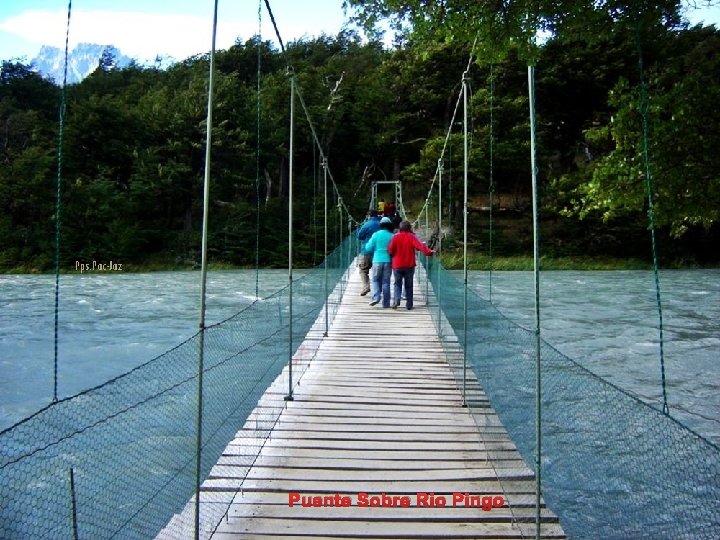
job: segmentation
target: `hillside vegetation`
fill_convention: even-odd
[[[714,27],[685,27],[663,18],[643,26],[642,35],[628,25],[607,22],[591,37],[557,26],[552,38],[528,52],[513,39],[491,54],[492,41],[480,41],[471,70],[470,239],[474,253],[483,254],[488,246],[490,177],[494,188],[494,254],[519,257],[531,253],[530,182],[527,62],[535,63],[543,253],[555,257],[615,257],[647,260],[650,255],[641,107],[640,50],[648,100],[648,152],[653,180],[661,264],[678,260],[709,265],[718,261],[720,197],[720,34]],[[290,62],[344,201],[360,220],[367,209],[371,180],[401,179],[408,211],[418,212],[432,179],[471,50],[471,40],[456,32],[454,40],[415,23],[390,51],[351,32],[290,43],[285,57],[266,41],[250,39],[218,53],[211,167],[210,260],[243,267],[255,265],[256,222],[261,236],[259,259],[262,266],[282,266],[286,262],[289,117],[289,83],[286,62]],[[68,86],[61,174],[61,269],[71,272],[78,261],[119,261],[127,265],[193,266],[199,259],[209,58],[203,54],[162,70],[137,66],[117,68],[107,56],[95,72],[80,83]],[[23,64],[3,61],[0,92],[0,271],[53,269],[54,263],[59,102],[62,90]],[[295,121],[295,253],[300,264],[311,265],[322,261],[322,168],[302,111]],[[462,128],[456,126],[445,161],[446,213],[456,226],[462,223]],[[335,245],[348,224],[340,222],[331,199],[330,240]],[[368,8],[360,16],[370,26],[373,12]]]

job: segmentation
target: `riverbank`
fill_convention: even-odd
[[[98,274],[121,273],[144,273],[200,270],[200,265],[192,263],[179,263],[158,261],[139,263],[126,263],[114,261],[110,261],[93,265],[91,260],[86,266],[71,265],[60,268],[60,274]],[[22,274],[55,275],[55,270],[37,268],[30,265],[22,266],[0,270],[0,275]],[[223,262],[213,262],[208,264],[208,271],[219,271],[256,269],[252,265],[235,265]]]
[[[540,269],[547,271],[600,271],[623,270],[652,270],[652,262],[634,258],[626,259],[607,257],[544,257],[540,257]],[[61,274],[137,273],[142,273],[199,270],[199,264],[162,261],[153,261],[141,263],[126,263],[118,262],[98,263],[93,267],[91,260],[87,268],[72,265],[61,269]],[[531,271],[535,268],[533,256],[506,256],[489,258],[487,255],[470,252],[468,256],[468,269],[475,271]],[[696,262],[682,259],[668,262],[660,262],[660,269],[707,269],[718,268],[718,265],[701,265]],[[444,253],[441,258],[443,265],[450,270],[463,270],[463,253]],[[212,262],[208,264],[208,271],[255,270],[255,265],[235,265],[224,262]],[[0,274],[55,274],[52,270],[43,270],[27,266],[21,266],[14,268],[1,270]],[[272,266],[261,269],[282,269],[283,267]],[[297,266],[298,269],[306,269],[310,267]]]
[[[652,269],[652,264],[638,259],[621,259],[602,257],[562,257],[558,258],[540,257],[540,270],[573,270],[578,271],[585,270],[589,271],[602,270],[647,270]],[[504,271],[530,271],[534,269],[534,258],[529,256],[489,257],[484,255],[468,254],[468,269],[475,271],[487,271],[491,270]],[[441,259],[444,266],[451,270],[460,270],[464,267],[462,254],[443,255]]]
[[[652,262],[634,258],[628,259],[605,257],[540,257],[540,270],[565,271],[600,271],[623,270],[652,270]],[[504,271],[532,271],[534,267],[534,258],[530,256],[508,256],[491,258],[486,255],[471,253],[468,256],[468,269],[475,271],[487,271],[491,270]],[[698,264],[694,261],[676,260],[669,263],[660,263],[660,269],[707,269],[716,268],[716,265],[704,266]],[[442,263],[448,270],[463,270],[463,254],[442,254]]]
[[[617,259],[606,257],[540,257],[540,270],[573,270],[578,271],[609,270],[652,270],[652,263],[638,259]],[[114,265],[87,269],[65,268],[60,269],[60,274],[86,274],[127,273],[135,274],[157,272],[186,272],[199,270],[200,266],[195,264],[157,263],[115,263]],[[526,272],[534,269],[534,259],[530,256],[498,257],[491,258],[485,255],[468,254],[468,270],[522,271]],[[660,264],[660,269],[671,270],[711,269],[719,267],[715,265],[703,266],[693,262],[681,261],[671,261],[670,263]],[[462,270],[464,266],[462,254],[444,254],[441,258],[443,266],[449,270]],[[215,272],[230,270],[256,270],[252,265],[240,266],[222,262],[208,263],[208,271]],[[54,271],[41,270],[34,267],[20,267],[3,270],[0,274],[54,274]],[[283,267],[262,267],[261,270],[282,270]],[[299,270],[305,270],[309,267],[295,266]]]

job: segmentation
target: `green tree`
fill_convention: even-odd
[[[52,217],[54,213],[54,180],[56,176],[55,156],[59,90],[50,82],[45,80],[28,66],[17,62],[3,62],[0,74],[0,151],[0,269],[20,266],[33,267],[42,267],[52,262],[51,248]]]
[[[706,106],[720,99],[720,34],[713,28],[697,28],[667,36],[668,60],[657,64],[648,71],[649,115],[649,151],[655,198],[655,213],[658,224],[671,226],[673,235],[680,236],[695,226],[711,227],[720,218],[720,164],[715,150],[720,142],[717,127],[720,123],[718,108]],[[574,208],[583,216],[600,211],[605,219],[611,219],[619,213],[636,212],[647,208],[640,91],[622,79],[611,92],[609,102],[613,110],[612,122],[587,130],[587,141],[591,148],[609,149],[608,153],[590,163],[587,171],[588,180],[577,189]]]

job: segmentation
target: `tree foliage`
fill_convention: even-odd
[[[470,196],[480,200],[487,195],[491,173],[498,193],[515,201],[514,211],[522,215],[529,191],[527,61],[536,62],[540,177],[544,215],[558,222],[546,239],[566,251],[585,253],[602,226],[616,240],[592,245],[602,253],[620,245],[636,250],[626,242],[646,213],[638,42],[642,47],[648,104],[649,151],[659,226],[682,240],[681,254],[701,258],[704,246],[717,237],[720,176],[718,121],[720,34],[713,28],[677,27],[674,3],[654,6],[653,17],[634,15],[641,4],[573,1],[537,3],[533,22],[523,16],[530,3],[396,0],[369,2],[351,1],[359,18],[370,25],[385,16],[394,16],[403,32],[394,51],[384,49],[378,41],[363,42],[353,31],[288,44],[286,56],[255,37],[218,53],[211,167],[210,256],[215,261],[254,266],[257,222],[260,236],[260,265],[285,265],[288,191],[289,63],[343,199],[358,219],[365,211],[371,180],[402,179],[406,204],[419,207],[432,179],[476,35],[475,62],[469,73],[471,90]],[[204,166],[209,58],[203,54],[162,70],[132,65],[120,70],[109,59],[83,82],[68,87],[61,198],[62,266],[71,269],[77,260],[195,264],[198,260]],[[3,62],[0,85],[0,269],[47,269],[52,267],[60,89],[21,63]],[[299,262],[311,264],[321,261],[322,181],[320,161],[304,111],[297,105],[295,137],[296,237]],[[460,129],[456,125],[446,157],[445,174],[453,187],[446,197],[460,220],[462,163]],[[527,48],[528,30],[543,26],[555,32],[546,42]],[[336,243],[345,224],[331,211],[331,241]],[[588,39],[578,29],[589,20],[599,30]]]
[[[650,128],[647,142],[651,159],[651,176],[654,188],[655,214],[659,225],[669,225],[674,236],[681,236],[691,228],[700,225],[709,229],[720,217],[720,186],[717,163],[713,157],[720,142],[720,114],[715,106],[707,106],[720,100],[720,35],[707,28],[695,28],[683,33],[672,35],[665,45],[673,53],[669,61],[657,64],[648,71],[648,121]],[[585,136],[589,146],[606,151],[587,165],[586,181],[578,186],[575,207],[582,215],[601,211],[606,219],[619,213],[647,208],[646,173],[643,162],[642,91],[622,77],[610,92],[608,102],[613,114],[610,123],[588,129]]]

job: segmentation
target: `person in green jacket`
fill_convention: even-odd
[[[372,299],[369,305],[373,306],[377,304],[382,300],[384,308],[390,308],[390,282],[392,273],[391,264],[391,257],[387,249],[390,242],[393,237],[394,226],[391,220],[387,217],[383,217],[380,222],[380,229],[373,234],[365,245],[363,254],[367,255],[372,254],[372,262],[373,280],[375,284]]]

